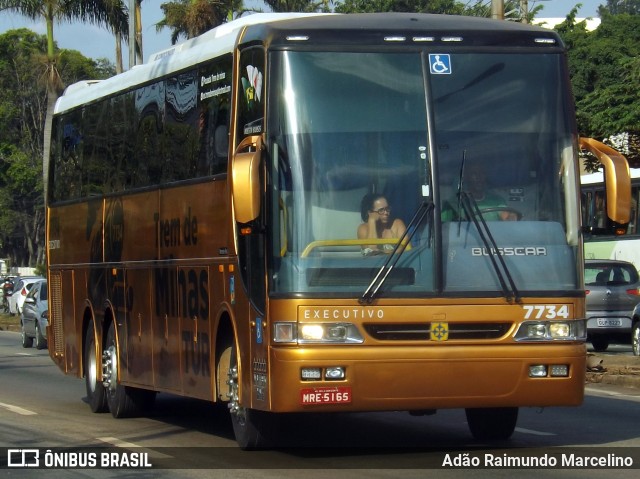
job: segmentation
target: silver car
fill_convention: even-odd
[[[632,316],[632,331],[631,335],[633,355],[640,356],[640,303],[635,306]]]
[[[22,343],[23,347],[28,348],[32,346],[35,338],[35,345],[37,349],[45,349],[47,345],[48,306],[47,280],[40,280],[33,284],[29,292],[26,296],[24,302],[21,315],[21,321]]]
[[[592,343],[594,350],[604,352],[612,341],[629,343],[631,339],[633,309],[640,301],[640,281],[638,272],[632,263],[614,260],[585,260],[585,279],[588,340]]]

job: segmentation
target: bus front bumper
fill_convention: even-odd
[[[369,411],[414,410],[479,407],[514,407],[577,406],[583,402],[586,367],[586,347],[584,343],[534,345],[526,344],[477,346],[379,347],[344,346],[340,347],[272,348],[267,388],[270,407],[261,401],[254,402],[254,407],[269,409],[275,412],[327,411]],[[325,379],[327,371],[336,372],[333,368],[344,371],[344,378]],[[321,379],[308,379],[318,371]]]

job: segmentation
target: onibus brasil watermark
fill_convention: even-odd
[[[152,468],[149,452],[119,451],[110,450],[104,451],[89,450],[85,451],[57,451],[49,449],[42,451],[37,448],[16,448],[7,450],[7,468],[14,468],[91,468]]]

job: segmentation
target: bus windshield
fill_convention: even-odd
[[[270,290],[273,295],[304,294],[356,298],[370,284],[396,244],[383,234],[378,242],[358,239],[357,229],[367,218],[370,207],[362,203],[366,194],[384,195],[392,222],[398,219],[409,229],[410,244],[396,261],[382,288],[386,297],[413,297],[454,294],[503,295],[503,276],[510,276],[514,287],[531,295],[575,291],[579,286],[576,262],[579,235],[576,211],[577,181],[573,165],[575,152],[569,119],[569,92],[563,90],[561,55],[545,53],[469,52],[454,50],[448,53],[410,52],[341,52],[277,51],[271,53],[270,103],[266,129],[269,142],[268,201]],[[435,205],[424,220],[410,225],[414,214],[425,202]]]

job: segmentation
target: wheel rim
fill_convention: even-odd
[[[229,399],[228,407],[231,413],[240,425],[244,426],[246,419],[246,413],[244,408],[240,406],[239,401],[238,371],[237,364],[229,367],[227,384],[229,385],[229,391],[228,395]]]
[[[635,354],[636,355],[640,355],[640,326],[636,325],[633,329],[632,342],[632,347]]]
[[[117,382],[117,351],[115,345],[111,344],[103,353],[102,364],[103,378],[102,376],[104,386],[110,394],[115,393]]]

